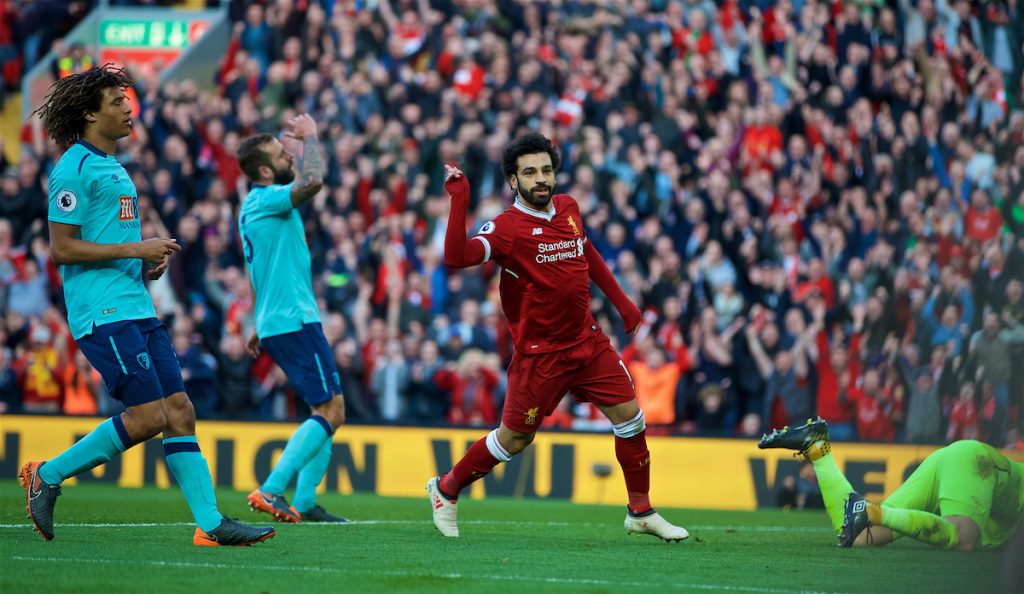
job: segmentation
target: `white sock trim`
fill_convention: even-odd
[[[641,409],[636,416],[630,420],[613,426],[613,432],[617,437],[624,438],[628,438],[633,437],[643,432],[646,428],[644,414]]]
[[[486,445],[490,453],[497,459],[502,462],[507,462],[511,459],[511,455],[502,446],[498,440],[497,435],[497,428],[487,435],[486,440]]]

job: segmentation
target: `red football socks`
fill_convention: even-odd
[[[645,431],[631,438],[615,437],[615,447],[617,459],[623,471],[628,495],[630,511],[636,514],[641,514],[650,510],[652,506],[649,499],[650,481],[650,457],[645,438]]]
[[[477,480],[487,475],[500,461],[491,454],[487,446],[486,437],[480,439],[471,446],[451,471],[445,474],[440,481],[440,490],[447,496],[453,499],[465,488]]]

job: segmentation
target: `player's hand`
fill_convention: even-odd
[[[159,279],[166,271],[169,265],[170,256],[165,256],[163,260],[155,267],[147,272],[147,276],[150,280],[154,281]]]
[[[249,355],[254,359],[258,357],[261,353],[261,344],[257,334],[253,332],[247,341],[246,346],[246,350]]]
[[[465,175],[459,168],[457,163],[453,162],[445,165],[445,188],[449,193],[453,199],[468,200],[470,190],[468,181]]]
[[[624,322],[626,332],[632,335],[637,333],[640,328],[643,321],[642,313],[636,305],[629,301],[624,311],[620,312]]]
[[[302,114],[285,122],[285,136],[297,140],[301,140],[306,137],[315,137],[318,133],[316,122],[309,114]]]
[[[152,264],[160,264],[168,257],[180,251],[181,247],[174,238],[152,238],[143,241],[137,244],[136,257],[140,258],[146,262]]]

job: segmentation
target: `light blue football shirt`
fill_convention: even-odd
[[[291,184],[266,186],[254,185],[242,204],[239,217],[239,230],[250,277],[256,294],[255,319],[257,336],[263,338],[299,331],[304,324],[321,322],[320,314],[313,290],[310,252],[306,242],[302,218],[291,202]]]
[[[70,147],[58,161],[49,176],[49,221],[80,227],[79,239],[100,244],[116,244],[142,241],[136,189],[125,168],[113,157],[82,140]],[[143,263],[139,258],[129,258],[60,266],[70,329],[75,340],[92,333],[93,327],[118,321],[148,319],[156,316],[152,300],[143,282]]]

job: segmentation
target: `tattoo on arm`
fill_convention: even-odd
[[[303,137],[303,156],[300,168],[300,185],[306,186],[306,185],[322,183],[324,175],[324,161],[319,140],[315,135]]]

